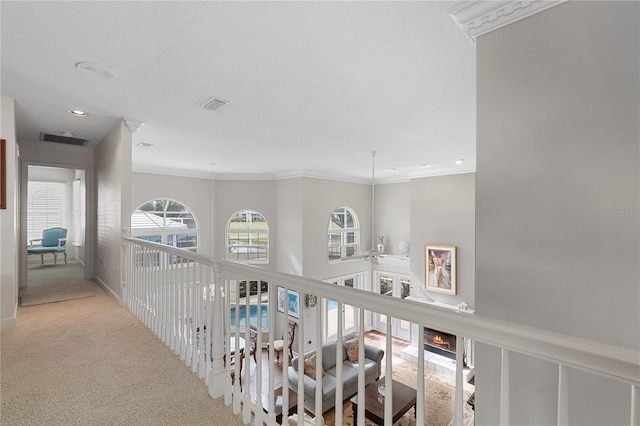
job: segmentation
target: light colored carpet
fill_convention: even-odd
[[[454,424],[455,383],[454,379],[430,370],[425,369],[425,400],[424,404],[425,416],[425,425],[434,426],[446,426]],[[417,368],[415,364],[401,359],[394,359],[393,366],[393,379],[417,389]],[[474,425],[474,412],[471,406],[466,403],[473,393],[475,388],[472,384],[464,384],[464,400],[463,425],[468,426]],[[398,426],[416,426],[414,409],[412,408],[394,424]],[[350,402],[346,401],[343,406],[343,426],[353,426],[352,407]],[[326,425],[335,425],[335,413],[333,409],[323,415]],[[364,423],[369,426],[374,424],[368,420]]]
[[[126,308],[120,307],[97,286],[95,297],[19,308],[16,328],[0,331],[1,360],[0,393],[1,405],[0,422],[3,426],[22,425],[242,425],[241,418],[233,415],[230,407],[225,406],[222,399],[211,399],[203,382],[139,321]]]
[[[30,265],[27,270],[28,286],[20,289],[19,296],[20,306],[24,307],[90,297],[94,297],[95,293],[96,285],[93,281],[84,279],[84,272],[81,265],[74,262],[70,262],[66,264],[63,262],[56,265],[51,264],[39,265]]]

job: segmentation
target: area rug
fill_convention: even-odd
[[[81,266],[74,262],[54,265],[50,264],[31,266],[27,269],[28,283],[27,287],[20,288],[19,293],[19,307],[25,307],[91,297],[95,297],[97,286],[93,281],[84,279],[84,272]]]
[[[434,426],[448,426],[454,424],[455,402],[455,383],[454,379],[430,370],[425,369],[425,400],[424,404],[425,416],[425,425]],[[393,371],[393,378],[416,389],[417,366],[409,361],[399,360],[394,360]],[[470,426],[474,425],[474,410],[467,402],[476,389],[470,384],[465,384],[463,390],[464,396],[463,425]],[[416,426],[414,409],[412,408],[394,424],[398,426]],[[343,405],[343,426],[353,426],[352,404],[347,400]],[[335,425],[335,413],[333,409],[323,415],[326,425]],[[368,420],[364,423],[369,426],[374,424]]]

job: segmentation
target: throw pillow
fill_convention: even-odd
[[[316,365],[316,355],[314,354],[304,359],[304,374],[314,379],[315,380],[317,376]],[[322,376],[324,376],[326,371],[322,370],[322,371]]]
[[[359,356],[359,341],[357,335],[355,338],[345,342],[345,348],[349,361],[354,362],[358,362]]]

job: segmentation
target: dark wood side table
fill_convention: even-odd
[[[378,381],[374,381],[365,387],[364,403],[365,407],[365,417],[380,426],[384,426],[384,399],[379,395],[378,386],[385,383],[385,379],[381,377]],[[416,403],[417,393],[415,389],[394,380],[392,382],[393,389],[392,412],[392,417],[394,423],[408,411],[411,407],[415,407]],[[354,424],[357,424],[358,395],[357,394],[351,398],[353,413]]]

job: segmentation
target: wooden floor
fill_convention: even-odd
[[[365,333],[364,339],[367,344],[386,350],[386,334],[376,331],[370,331]],[[271,362],[268,357],[268,351],[264,349],[261,356],[262,366],[262,391],[267,390],[269,386],[268,370]],[[400,357],[401,351],[410,345],[408,341],[393,337],[392,340],[392,351],[393,357]],[[282,388],[282,366],[273,361],[274,369],[274,389]],[[251,358],[250,383],[251,394],[255,396],[256,382],[256,365]],[[383,371],[385,359],[383,357]]]

